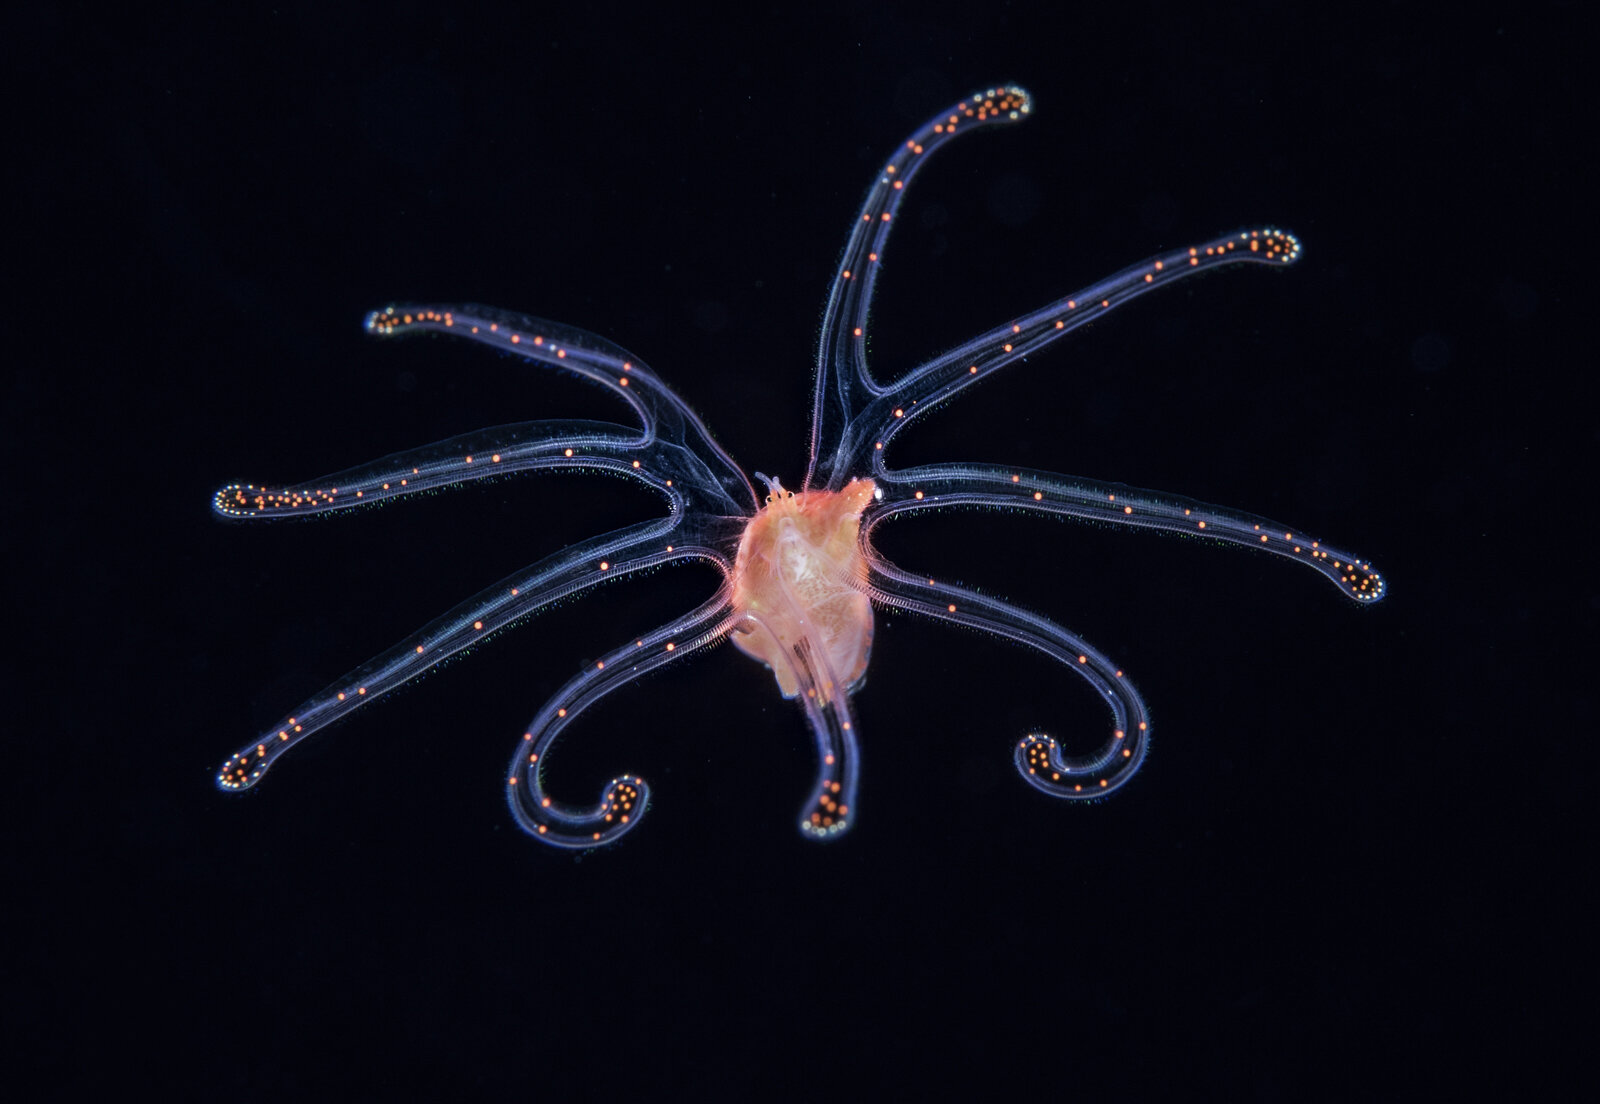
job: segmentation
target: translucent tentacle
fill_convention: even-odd
[[[846,428],[879,390],[869,371],[864,354],[867,321],[881,258],[907,184],[931,154],[955,137],[991,125],[1007,125],[1024,119],[1032,107],[1026,91],[1011,84],[976,93],[925,123],[898,148],[872,186],[857,217],[838,268],[825,313],[818,355],[810,463],[804,487],[840,488],[854,473],[838,447]]]
[[[797,691],[794,696],[803,708],[816,745],[818,773],[810,796],[801,810],[799,825],[802,835],[822,841],[837,838],[853,826],[859,759],[854,720],[850,707],[851,687],[843,684],[829,666],[826,657],[804,640],[788,653],[780,646],[768,650],[765,654],[787,658]],[[741,619],[740,631],[764,633],[778,638],[759,615],[747,614]]]
[[[607,654],[572,679],[541,709],[525,732],[513,758],[507,780],[507,798],[512,814],[521,827],[541,841],[562,848],[583,849],[609,844],[636,825],[646,809],[651,789],[642,778],[625,773],[608,782],[597,804],[582,809],[549,798],[542,782],[552,745],[572,721],[601,698],[649,672],[722,640],[734,620],[729,612],[730,587],[725,583],[712,598],[693,611]],[[703,548],[699,553],[728,569],[720,557]]]
[[[622,426],[590,421],[534,421],[471,432],[417,449],[404,451],[310,482],[283,486],[231,484],[216,491],[212,507],[218,515],[239,519],[268,519],[319,514],[365,505],[486,478],[537,470],[601,470],[637,479],[674,500],[674,481],[660,473],[673,470],[660,454],[673,446],[651,441],[645,433]]]
[[[964,464],[925,466],[893,472],[880,466],[875,473],[882,496],[866,513],[866,528],[896,514],[950,506],[994,507],[1061,515],[1133,528],[1158,530],[1259,549],[1306,564],[1333,582],[1345,596],[1363,604],[1379,601],[1386,593],[1385,578],[1369,563],[1273,520],[1171,494],[1026,469]]]
[[[810,839],[824,840],[835,839],[854,826],[858,778],[859,756],[849,691],[830,694],[801,694],[800,699],[815,742],[818,762],[815,783],[799,818],[800,831]],[[831,683],[834,677],[821,673],[825,661],[812,666],[808,678]]]
[[[567,370],[612,392],[636,410],[650,443],[659,440],[683,447],[676,459],[680,472],[686,465],[694,477],[685,480],[710,496],[706,506],[720,513],[746,514],[757,508],[757,497],[747,478],[714,439],[698,416],[638,358],[621,347],[588,331],[496,308],[468,304],[457,306],[392,306],[368,315],[367,331],[380,336],[398,336],[429,330],[469,339],[526,360]]]
[[[1291,233],[1271,228],[1244,229],[1211,241],[1151,257],[1087,288],[994,328],[910,372],[892,384],[863,399],[835,449],[843,469],[858,472],[871,464],[881,465],[883,452],[896,433],[918,416],[995,371],[1037,353],[1064,336],[1153,289],[1220,266],[1248,263],[1282,266],[1294,262],[1300,254],[1300,243]]]
[[[277,758],[301,741],[358,708],[411,681],[451,655],[539,612],[549,604],[615,578],[682,558],[713,558],[726,569],[723,558],[707,549],[676,546],[671,539],[680,522],[674,517],[638,524],[569,547],[488,588],[322,690],[254,742],[230,755],[217,775],[217,785],[226,790],[242,790],[257,784]]]
[[[1144,702],[1120,668],[1079,637],[1050,620],[961,587],[913,576],[877,557],[869,575],[869,591],[877,602],[999,635],[1039,651],[1084,677],[1108,704],[1113,716],[1113,732],[1097,751],[1081,757],[1064,757],[1055,739],[1041,733],[1028,733],[1016,745],[1015,762],[1024,779],[1041,791],[1056,797],[1084,799],[1104,796],[1127,782],[1140,767],[1147,752],[1149,732],[1148,715]]]

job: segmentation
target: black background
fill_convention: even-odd
[[[360,15],[288,3],[250,15],[185,8],[109,22],[74,6],[32,7],[15,27],[9,69],[25,82],[14,132],[16,337],[7,408],[16,651],[8,1062],[63,1087],[136,1085],[276,1098],[309,1092],[595,1097],[796,1093],[845,1099],[966,1084],[1271,1100],[1424,1094],[1456,1079],[1510,1085],[1559,1074],[1572,883],[1593,880],[1576,804],[1593,780],[1566,749],[1593,729],[1593,695],[1563,678],[1559,629],[1593,630],[1595,590],[1570,573],[1585,513],[1552,491],[1593,437],[1589,347],[1575,342],[1579,108],[1576,9],[1526,4],[1481,17],[1400,5],[1286,17],[1276,6],[921,9],[748,7],[643,16],[603,5],[468,12],[404,4]],[[1009,766],[1011,741],[1029,728],[1100,736],[1108,718],[1086,687],[1011,647],[938,624],[881,615],[870,681],[855,699],[864,743],[859,827],[836,845],[808,844],[792,827],[811,778],[809,736],[766,672],[725,647],[619,693],[576,726],[549,784],[573,802],[625,769],[653,781],[651,814],[621,845],[581,857],[544,848],[514,829],[500,794],[505,759],[533,710],[587,660],[709,594],[710,572],[675,568],[563,605],[307,743],[243,798],[212,788],[222,756],[347,669],[516,567],[659,508],[629,485],[576,475],[509,481],[313,523],[229,526],[209,516],[209,493],[227,480],[297,481],[498,421],[619,414],[604,394],[459,343],[364,339],[362,313],[391,301],[488,302],[591,329],[634,350],[689,399],[740,464],[799,482],[822,297],[858,201],[896,141],[967,92],[1014,79],[1036,97],[1030,122],[956,143],[919,175],[885,263],[870,352],[885,375],[1150,254],[1247,224],[1284,224],[1307,246],[1292,271],[1232,270],[1150,296],[925,420],[895,458],[1006,461],[1182,493],[1275,517],[1374,559],[1393,588],[1380,606],[1358,610],[1307,570],[1233,549],[1021,517],[963,514],[890,526],[881,547],[901,564],[978,585],[1064,622],[1125,664],[1154,710],[1154,753],[1113,801],[1068,808],[1025,787]]]

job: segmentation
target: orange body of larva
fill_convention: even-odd
[[[833,695],[835,679],[846,691],[865,675],[873,636],[873,613],[865,590],[867,563],[860,545],[860,514],[873,499],[877,485],[870,479],[855,478],[840,491],[787,492],[774,480],[765,507],[750,520],[741,538],[732,575],[732,605],[741,618],[731,636],[738,648],[772,668],[784,697],[796,697],[806,676],[793,660],[797,649],[812,657],[811,668],[818,669],[817,659],[824,659],[830,680],[814,688],[824,701]]]

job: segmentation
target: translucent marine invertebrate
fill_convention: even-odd
[[[552,744],[587,707],[641,675],[727,638],[772,669],[782,693],[800,702],[817,746],[818,775],[800,818],[802,832],[823,839],[845,831],[855,819],[857,746],[850,696],[864,677],[872,646],[873,606],[894,607],[977,628],[1033,648],[1087,678],[1112,709],[1113,729],[1097,751],[1068,758],[1050,736],[1028,733],[1014,748],[1023,779],[1044,793],[1067,798],[1101,797],[1128,781],[1143,760],[1149,739],[1147,708],[1129,680],[1108,658],[1054,622],[958,585],[905,573],[874,550],[872,533],[892,516],[953,506],[1028,510],[1240,544],[1304,562],[1361,604],[1381,599],[1385,582],[1370,564],[1274,521],[1180,497],[1038,471],[968,463],[890,469],[884,457],[894,437],[919,415],[987,375],[1028,356],[1147,291],[1208,269],[1238,263],[1288,266],[1301,249],[1293,235],[1271,228],[1247,229],[1147,259],[1066,298],[1006,322],[886,384],[873,377],[864,352],[868,313],[878,269],[905,186],[935,150],[963,133],[1022,120],[1031,109],[1027,94],[1013,85],[977,93],[920,127],[892,156],[871,188],[850,236],[828,300],[818,360],[810,455],[806,477],[796,493],[762,475],[766,494],[759,494],[688,406],[634,355],[591,333],[483,306],[393,306],[369,315],[366,329],[379,337],[430,331],[455,335],[537,364],[561,368],[608,389],[630,407],[639,425],[543,420],[495,427],[389,457],[310,483],[278,487],[234,484],[217,491],[213,508],[226,518],[257,519],[324,513],[513,472],[547,469],[603,470],[640,481],[666,499],[669,514],[567,547],[475,596],[324,690],[224,763],[217,782],[228,791],[250,788],[294,744],[487,635],[604,581],[677,560],[715,564],[725,581],[703,605],[619,647],[570,679],[536,715],[520,739],[506,780],[510,809],[524,830],[557,847],[587,848],[612,841],[636,825],[649,799],[649,786],[635,775],[615,777],[594,806],[570,806],[547,795],[543,774]]]

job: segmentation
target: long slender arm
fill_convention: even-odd
[[[678,446],[672,464],[657,465],[660,475],[678,480],[688,492],[703,494],[709,512],[746,515],[757,507],[757,497],[748,479],[712,436],[697,414],[637,357],[611,342],[585,330],[495,308],[468,304],[457,306],[392,306],[369,315],[365,326],[371,334],[388,337],[433,331],[470,340],[525,360],[571,372],[612,392],[635,410],[644,428],[646,446],[659,441]],[[651,467],[652,457],[647,454],[635,458]]]
[[[991,633],[1033,648],[1085,678],[1108,705],[1113,715],[1113,733],[1096,751],[1081,757],[1064,757],[1052,736],[1030,732],[1016,745],[1015,762],[1024,779],[1041,791],[1057,797],[1082,799],[1104,796],[1127,782],[1140,766],[1147,752],[1149,732],[1148,712],[1141,697],[1119,667],[1084,640],[1046,618],[956,585],[916,577],[878,557],[870,570],[869,591],[876,602]]]
[[[820,841],[839,837],[854,825],[859,758],[854,719],[850,706],[850,689],[831,668],[824,650],[813,648],[808,637],[788,651],[779,641],[779,637],[760,614],[747,614],[738,628],[744,632],[765,634],[775,644],[761,653],[788,666],[787,684],[796,687],[792,697],[803,707],[816,749],[817,771],[812,791],[801,811],[799,826],[803,835]]]
[[[607,423],[583,421],[535,421],[475,431],[417,449],[404,451],[310,482],[287,485],[230,484],[216,491],[212,510],[229,519],[265,519],[323,514],[502,475],[541,470],[602,470],[639,480],[673,498],[668,480],[642,459],[653,445],[641,431]]]
[[[820,840],[835,839],[854,826],[859,765],[859,754],[849,691],[828,693],[802,693],[796,697],[803,707],[816,746],[817,772],[811,794],[802,808],[798,824],[803,835]],[[836,677],[827,669],[826,658],[807,650],[796,656],[795,665],[802,670],[800,686],[837,686]]]
[[[648,805],[650,787],[641,777],[623,774],[609,781],[596,805],[580,808],[553,800],[544,788],[543,779],[552,746],[568,725],[597,701],[647,673],[720,641],[727,633],[734,619],[729,611],[730,587],[725,583],[714,596],[697,609],[605,655],[586,670],[571,678],[531,721],[513,757],[507,779],[507,799],[513,816],[522,828],[545,843],[569,849],[586,849],[610,843],[638,824]],[[709,549],[696,550],[697,555],[717,563],[726,571],[728,565]]]
[[[836,490],[855,473],[841,465],[837,447],[845,428],[880,389],[868,370],[864,351],[866,329],[878,271],[893,223],[910,180],[932,154],[955,137],[986,127],[1023,121],[1032,107],[1027,92],[1010,84],[972,95],[925,123],[899,147],[874,182],[856,218],[829,295],[818,352],[810,463],[805,488],[824,486]]]
[[[1280,266],[1294,263],[1301,246],[1291,233],[1269,228],[1243,230],[1203,243],[1151,257],[1076,293],[1000,325],[906,374],[889,386],[878,389],[840,433],[836,450],[835,470],[881,469],[888,442],[916,417],[993,372],[1038,353],[1060,339],[1151,290],[1221,266],[1250,263]]]
[[[1209,539],[1262,550],[1307,564],[1333,582],[1350,599],[1365,604],[1381,600],[1387,588],[1383,577],[1371,564],[1277,521],[1175,495],[1026,469],[973,464],[951,464],[876,472],[883,498],[867,512],[872,524],[898,514],[949,506],[990,507],[1053,514],[1140,529],[1150,529]]]
[[[276,759],[304,739],[351,712],[414,679],[453,654],[535,614],[549,604],[615,578],[678,559],[705,558],[705,550],[672,546],[675,517],[638,524],[567,548],[486,589],[322,690],[252,743],[231,754],[216,776],[219,788],[241,791],[258,783]]]

